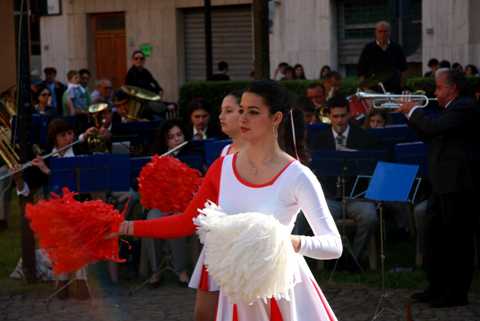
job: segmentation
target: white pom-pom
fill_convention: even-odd
[[[197,231],[205,248],[205,264],[211,277],[218,283],[222,290],[230,299],[232,303],[239,302],[251,303],[257,299],[282,298],[289,299],[289,291],[294,287],[294,274],[297,267],[295,254],[291,242],[289,230],[272,216],[259,213],[244,213],[233,215],[227,215],[213,203],[207,203],[205,209],[200,210],[200,215],[193,221],[197,226]]]

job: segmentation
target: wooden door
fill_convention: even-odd
[[[106,78],[111,80],[114,88],[117,88],[123,84],[127,72],[126,59],[126,44],[125,21],[125,17],[124,13],[107,13],[105,14],[96,14],[91,16],[94,43],[96,78],[99,79]]]

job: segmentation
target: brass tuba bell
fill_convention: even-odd
[[[144,109],[146,104],[150,102],[157,102],[161,100],[161,96],[145,89],[134,86],[125,85],[120,88],[129,95],[129,99],[127,105],[127,112],[125,117],[131,120],[141,120]]]

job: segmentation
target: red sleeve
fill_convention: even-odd
[[[162,217],[157,219],[149,220],[139,220],[134,222],[134,236],[140,237],[163,238],[177,238],[191,235],[196,231],[192,219],[198,215],[198,209],[203,208],[207,199],[218,204],[218,199],[223,156],[214,162],[208,170],[200,188],[188,206],[184,213]]]

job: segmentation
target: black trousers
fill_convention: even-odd
[[[426,224],[425,236],[424,263],[430,290],[437,296],[453,300],[461,300],[466,299],[472,281],[474,269],[474,233],[478,218],[478,209],[473,206],[474,197],[473,192],[465,193],[433,194],[429,200],[427,211],[428,220]]]

